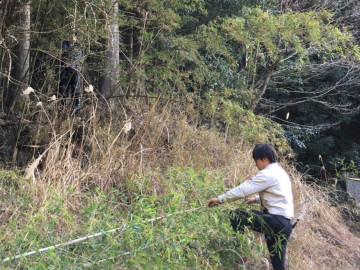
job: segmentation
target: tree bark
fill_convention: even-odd
[[[105,74],[102,79],[101,86],[101,92],[105,98],[109,98],[113,94],[122,94],[122,89],[119,83],[119,73],[120,75],[119,65],[120,61],[119,56],[120,51],[119,32],[119,26],[117,20],[119,9],[118,4],[116,0],[111,0],[111,4],[110,11],[107,17],[106,22],[106,26],[108,35],[107,39],[105,59],[104,58],[105,66]]]
[[[14,65],[14,77],[16,84],[13,88],[13,92],[10,96],[10,111],[13,110],[17,100],[20,98],[20,94],[22,89],[28,86],[29,80],[30,54],[29,56],[30,48],[30,29],[31,25],[30,16],[30,1],[27,1],[21,8],[19,15],[19,22],[18,27],[19,31],[18,38],[19,41],[16,47]]]

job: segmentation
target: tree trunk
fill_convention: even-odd
[[[21,90],[28,86],[29,80],[29,73],[30,59],[29,55],[30,49],[30,28],[31,24],[30,17],[30,1],[27,1],[21,8],[19,15],[19,19],[18,30],[19,28],[18,37],[18,45],[16,46],[14,66],[14,77],[16,84],[13,88],[13,92],[10,96],[10,111],[13,110],[16,103],[20,96]]]
[[[119,26],[117,20],[119,10],[117,0],[111,0],[111,4],[110,11],[107,17],[106,22],[107,33],[108,33],[106,48],[106,53],[104,61],[105,63],[105,74],[102,79],[101,86],[101,92],[105,98],[109,98],[113,94],[122,94],[122,90],[119,84],[119,62],[120,64],[119,55],[120,50],[119,45],[120,45],[119,38]]]

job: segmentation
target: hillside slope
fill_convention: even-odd
[[[289,269],[357,269],[360,264],[360,239],[350,232],[341,214],[341,208],[332,207],[318,188],[306,185],[289,160],[291,152],[280,137],[269,137],[266,131],[274,127],[253,123],[254,116],[244,116],[241,126],[222,132],[210,127],[200,125],[196,114],[183,113],[175,108],[162,105],[141,111],[130,110],[126,117],[113,115],[112,121],[102,121],[103,115],[99,115],[89,108],[76,118],[70,117],[57,124],[57,136],[51,137],[42,153],[33,159],[24,172],[0,171],[1,228],[0,251],[0,263],[2,269],[30,269],[34,267],[38,269],[60,268],[73,269],[88,267],[95,269],[229,269],[240,255],[250,259],[244,269],[269,269],[268,255],[261,236],[250,232],[244,237],[232,233],[227,219],[228,210],[244,205],[240,202],[226,204],[216,210],[205,208],[208,199],[248,178],[256,172],[251,153],[254,143],[269,141],[276,144],[281,154],[281,162],[291,176],[295,201],[295,215],[299,216],[306,209],[306,214],[296,227],[291,237],[288,254]],[[10,261],[3,262],[6,258],[88,235],[113,229],[120,226],[121,233],[110,233],[81,243]]]

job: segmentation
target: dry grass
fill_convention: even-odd
[[[294,184],[294,192],[296,199],[296,205],[299,205],[295,212],[298,214],[305,208],[306,214],[304,218],[298,225],[294,231],[289,246],[290,263],[291,269],[358,269],[360,262],[360,239],[350,232],[344,221],[339,209],[334,207],[330,207],[328,202],[324,199],[324,195],[314,187],[310,187],[301,182],[301,176],[293,172]]]
[[[129,106],[121,109],[120,116],[102,113],[107,107],[101,108],[101,113],[97,106],[90,106],[75,117],[69,115],[60,120],[56,116],[49,125],[38,126],[42,129],[36,143],[45,141],[50,136],[44,149],[41,170],[39,166],[39,159],[35,159],[26,172],[35,177],[32,183],[34,195],[42,202],[46,201],[49,186],[60,191],[71,185],[75,190],[69,201],[69,207],[81,203],[74,195],[95,187],[104,191],[115,185],[122,185],[126,188],[126,178],[133,174],[137,175],[149,171],[161,171],[171,166],[202,168],[214,173],[221,173],[229,188],[257,172],[251,157],[252,145],[248,145],[240,138],[233,138],[204,127],[197,127],[196,114],[190,116],[171,106],[158,100],[150,107]],[[339,210],[329,206],[320,191],[306,185],[301,181],[302,177],[290,165],[285,165],[293,178],[293,189],[297,216],[306,208],[306,215],[293,232],[289,246],[288,258],[290,269],[357,269],[360,264],[360,239],[353,235],[343,221]],[[161,192],[161,184],[155,173],[150,184],[155,192]],[[48,115],[40,119],[51,119]],[[258,264],[254,269],[260,269]],[[46,114],[45,110],[39,113]]]

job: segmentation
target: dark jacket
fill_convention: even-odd
[[[63,68],[68,68],[75,69],[80,72],[80,64],[82,55],[82,51],[81,50],[78,46],[77,44],[71,45],[69,41],[63,41],[62,46],[62,51],[61,64]]]

